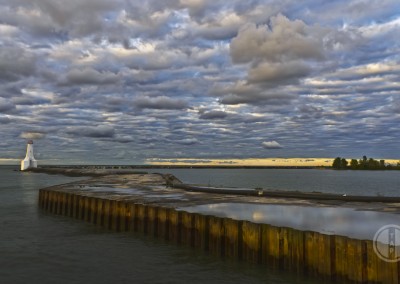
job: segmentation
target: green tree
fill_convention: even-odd
[[[382,169],[386,168],[385,161],[386,160],[380,160],[379,163],[381,169]]]
[[[334,159],[332,166],[334,169],[340,169],[341,165],[341,159],[342,158],[338,157]]]
[[[340,168],[342,169],[346,169],[348,164],[347,160],[344,158],[342,158],[340,164]]]
[[[363,158],[359,160],[359,168],[362,169],[367,169],[368,167],[368,160],[367,156],[363,156]]]
[[[379,168],[379,163],[378,161],[373,159],[374,158],[369,158],[367,165],[367,169],[370,169],[375,170]]]
[[[350,163],[351,170],[352,169],[357,169],[359,166],[359,164],[357,160],[356,159],[352,159]]]

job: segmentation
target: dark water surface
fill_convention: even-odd
[[[265,267],[221,259],[187,248],[173,245],[138,234],[110,232],[87,223],[69,218],[44,213],[37,208],[38,188],[79,180],[77,178],[18,172],[11,170],[17,168],[0,166],[0,283],[194,283],[318,283],[313,280],[301,279],[283,272],[271,271]]]
[[[361,171],[349,170],[341,171],[325,169],[324,170],[316,169],[150,169],[143,169],[149,172],[172,173],[184,182],[204,185],[234,187],[252,188],[261,187],[265,189],[282,190],[290,190],[307,192],[311,192],[315,191],[319,192],[345,194],[349,195],[390,196],[400,196],[400,171]]]

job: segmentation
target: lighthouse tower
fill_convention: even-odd
[[[30,168],[37,168],[37,162],[34,157],[33,152],[33,141],[31,140],[30,139],[27,143],[27,150],[25,159],[21,161],[21,171],[23,171]]]

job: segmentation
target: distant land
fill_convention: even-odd
[[[173,166],[214,166],[251,167],[331,167],[334,160],[334,158],[267,158],[231,159],[199,159],[182,158],[178,159],[150,159],[146,160],[146,164],[150,165]],[[385,159],[385,162],[391,164],[396,165],[399,160],[397,159]],[[352,160],[349,157],[348,161]]]
[[[331,167],[335,158],[259,158],[237,159],[204,159],[190,158],[168,159],[152,158],[144,161],[143,164],[137,163],[128,164],[125,160],[123,164],[118,161],[113,161],[107,164],[97,163],[90,163],[90,161],[82,161],[82,163],[72,164],[70,166],[91,166],[102,165],[100,166],[111,165],[132,166],[136,168],[145,167],[157,168],[158,167],[222,167],[226,168],[231,167],[273,167],[271,168],[280,167],[286,168],[295,167]],[[20,159],[0,159],[0,165],[19,165]],[[46,160],[39,160],[38,162],[39,166],[49,165],[50,166],[68,166],[68,164],[63,164],[61,160],[59,164],[54,161],[48,164]],[[400,159],[385,159],[385,162],[396,166]],[[350,164],[351,158],[345,158]]]

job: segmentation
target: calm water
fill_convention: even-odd
[[[65,217],[50,215],[40,211],[37,206],[38,188],[72,181],[78,179],[59,176],[14,172],[11,167],[0,167],[0,279],[0,283],[318,283],[312,280],[299,279],[286,273],[270,271],[264,267],[220,259],[191,249],[173,245],[137,234],[109,232],[84,222]]]
[[[309,192],[316,191],[351,195],[392,196],[400,196],[400,171],[345,171],[325,170],[303,169],[152,169],[148,172],[172,173],[184,182],[198,184],[216,186],[238,187],[251,188],[261,187],[265,189],[284,190],[293,190]]]

